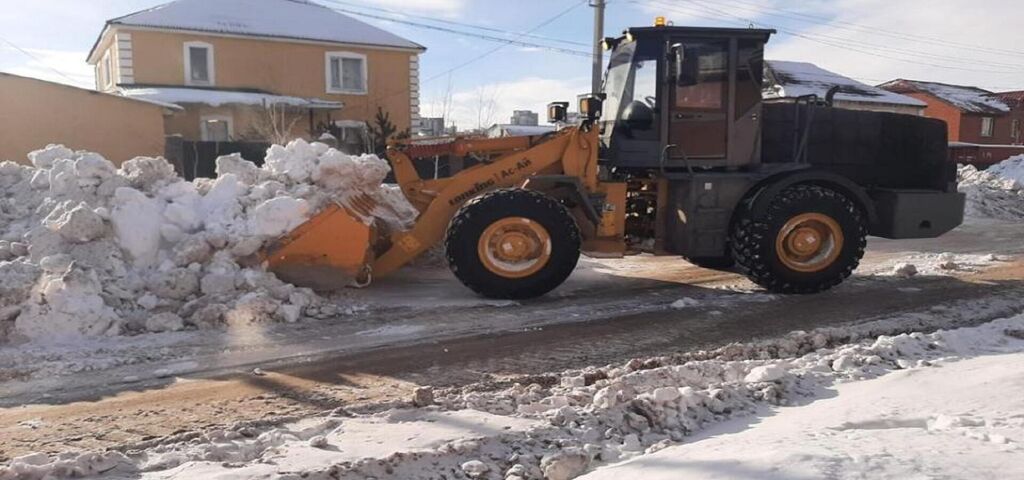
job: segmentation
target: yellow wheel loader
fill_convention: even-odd
[[[402,193],[420,213],[412,229],[394,232],[373,218],[378,206],[367,196],[342,199],[260,253],[270,269],[291,282],[314,286],[353,280],[360,285],[393,272],[442,242],[452,272],[468,287],[486,297],[519,299],[540,296],[560,285],[574,271],[579,255],[614,257],[643,252],[677,256],[710,268],[738,268],[751,279],[771,292],[814,293],[839,284],[858,266],[869,234],[889,238],[938,237],[963,222],[964,196],[956,191],[955,167],[946,160],[946,130],[944,122],[914,116],[833,108],[832,97],[845,93],[832,88],[823,99],[813,94],[784,103],[763,103],[763,49],[773,30],[657,26],[631,29],[604,42],[611,55],[602,93],[579,96],[580,122],[543,136],[489,139],[460,137],[395,143],[386,152]],[[473,165],[447,178],[421,179],[414,162],[439,156],[472,160]],[[550,104],[549,121],[564,123],[568,102]]]

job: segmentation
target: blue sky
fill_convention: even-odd
[[[1018,24],[1024,16],[1024,3],[1017,0],[678,0],[609,0],[605,34],[613,36],[629,26],[650,24],[656,15],[664,15],[678,25],[756,26],[778,28],[781,32],[768,44],[768,58],[809,61],[833,71],[873,84],[900,77],[976,85],[996,90],[1024,89],[1024,30]],[[448,75],[443,73],[500,45],[492,42],[375,19],[365,20],[429,47],[421,60],[425,116],[445,111],[441,100],[450,87],[453,105],[449,114],[462,128],[506,120],[513,108],[539,109],[550,100],[569,99],[589,88],[589,59],[540,49],[509,45]],[[0,0],[0,51],[0,70],[89,87],[93,83],[91,70],[84,58],[106,19],[164,3],[160,0]],[[423,23],[422,15],[516,32],[526,31],[575,5],[570,12],[532,33],[569,42],[590,42],[592,9],[579,0],[345,0],[341,3],[378,7],[406,13],[405,19]],[[325,5],[374,13],[363,8],[322,0]],[[588,50],[586,46],[540,41],[569,49]],[[27,50],[31,57],[17,50],[3,40]]]

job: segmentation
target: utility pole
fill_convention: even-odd
[[[603,70],[603,47],[602,45],[604,37],[604,17],[606,0],[590,0],[590,6],[594,8],[594,38],[592,68],[592,93],[596,94],[600,92]]]

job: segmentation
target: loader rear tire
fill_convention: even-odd
[[[446,254],[451,270],[460,281],[475,292],[488,298],[505,299],[524,299],[537,297],[545,294],[562,284],[575,268],[580,254],[580,233],[573,217],[562,204],[540,193],[522,189],[503,189],[484,194],[466,203],[455,215],[449,225],[445,242]]]
[[[730,243],[737,263],[743,273],[754,282],[770,291],[780,293],[804,294],[820,292],[834,287],[850,276],[857,267],[865,251],[867,230],[861,208],[845,195],[834,190],[817,185],[799,184],[785,189],[773,198],[761,200],[770,202],[760,215],[753,214],[751,208],[744,207],[739,211],[731,233]]]

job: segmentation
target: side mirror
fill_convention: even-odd
[[[548,105],[548,123],[566,123],[568,116],[567,110],[570,102],[553,102]]]
[[[675,43],[670,48],[670,55],[669,60],[671,64],[672,79],[678,86],[682,87],[695,85],[698,83],[697,78],[697,69],[699,66],[697,61],[687,58],[685,45],[681,43]]]

